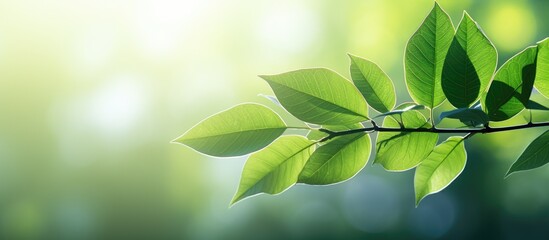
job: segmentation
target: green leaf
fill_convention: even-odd
[[[432,151],[436,144],[438,139],[438,134],[429,132],[379,132],[376,144],[376,154],[375,163],[381,164],[386,170],[393,171],[404,171],[412,168],[416,166]],[[408,111],[401,114],[404,127],[409,128],[431,128],[431,124],[427,122],[424,116],[417,111]],[[383,127],[396,128],[400,127],[398,122],[391,118],[384,118]]]
[[[543,95],[549,99],[549,38],[547,38],[537,43],[538,50],[537,61],[536,77],[535,84],[536,89]]]
[[[344,181],[356,175],[366,164],[370,155],[371,149],[370,137],[365,133],[359,133],[338,137],[326,144],[318,148],[312,155],[303,169],[299,177],[298,182],[314,185],[321,185],[332,184]]]
[[[351,64],[350,71],[353,82],[362,94],[371,107],[382,113],[387,112],[395,106],[396,98],[394,86],[392,81],[380,67],[374,63],[365,59],[351,55],[349,55],[351,59]]]
[[[449,138],[444,142],[435,147],[433,151],[429,155],[417,168],[415,173],[414,182],[416,201],[416,206],[427,195],[439,192],[448,186],[463,170],[465,166],[467,157],[462,137],[454,137]]]
[[[291,186],[295,184],[302,169],[313,151],[314,145],[314,141],[310,141],[303,136],[282,136],[266,148],[251,155],[244,166],[240,183],[237,191],[231,202],[231,206],[242,199],[261,193],[274,194],[281,193]]]
[[[400,105],[394,110],[380,114],[374,117],[375,118],[392,115],[399,115],[403,113],[404,112],[412,110],[420,110],[425,109],[425,106],[423,105],[418,105],[414,103],[404,103]]]
[[[475,126],[484,125],[488,124],[489,119],[486,113],[479,109],[473,108],[461,108],[441,113],[440,117],[441,119],[446,118],[457,119],[469,126]]]
[[[338,74],[328,69],[320,68],[306,69],[294,71],[277,75],[259,76],[268,82],[273,90],[279,101],[286,110],[299,119],[306,122],[322,125],[344,125],[356,123],[368,120],[367,113],[367,104],[363,97],[353,84]]]
[[[328,133],[321,131],[319,130],[321,129],[311,129],[307,134],[307,139],[315,141],[319,141],[326,137],[330,136],[329,135]]]
[[[222,157],[241,156],[258,150],[263,148],[272,142],[282,134],[287,128],[285,124],[279,116],[269,108],[258,104],[246,103],[234,107],[214,115],[204,120],[196,125],[174,141],[188,146],[201,153],[213,156]]]
[[[474,20],[465,12],[458,27],[445,59],[442,74],[442,88],[449,102],[457,108],[467,108],[477,101],[481,92],[485,91],[495,71],[497,63],[497,53],[495,48]]]
[[[506,120],[514,116],[524,109],[527,105],[531,94],[535,78],[536,70],[536,60],[537,48],[534,46],[527,48],[510,59],[505,63],[501,67],[497,72],[486,95],[484,102],[485,108],[491,121],[501,121]]]
[[[506,175],[507,176],[514,172],[528,170],[537,168],[543,166],[549,162],[549,130],[547,130],[533,141],[529,145],[515,163],[511,167]]]
[[[448,15],[439,6],[435,1],[435,5],[420,27],[414,34],[408,42],[405,53],[405,67],[406,83],[411,96],[415,102],[426,106],[430,108],[437,106],[445,100],[441,85],[441,76],[445,57],[452,40],[454,33],[454,29],[451,21]]]

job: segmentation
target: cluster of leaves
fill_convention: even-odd
[[[529,99],[534,87],[545,96],[549,96],[549,38],[527,48],[510,59],[497,70],[497,50],[476,22],[465,12],[456,29],[449,17],[437,3],[408,42],[405,52],[405,81],[414,103],[404,103],[396,107],[396,97],[393,82],[376,64],[360,57],[350,55],[350,74],[353,82],[330,70],[322,68],[304,69],[276,75],[261,76],[270,86],[277,97],[269,97],[292,115],[306,123],[304,127],[290,127],[272,110],[262,105],[251,103],[242,104],[207,118],[175,140],[204,154],[220,157],[229,157],[250,154],[244,167],[240,184],[231,204],[260,193],[279,194],[296,183],[323,185],[338,183],[351,178],[364,168],[371,154],[372,146],[370,135],[377,132],[374,161],[389,171],[405,171],[415,168],[414,185],[417,205],[427,195],[440,191],[450,184],[464,169],[467,157],[464,140],[475,134],[549,125],[530,121],[527,125],[504,128],[490,128],[489,122],[507,120],[525,109],[548,110]],[[549,162],[549,131],[546,131],[529,145],[507,173],[539,167]],[[437,129],[432,110],[446,100],[456,109],[441,114],[440,118],[460,119],[465,128],[455,129]],[[283,133],[292,128],[308,130],[307,136]],[[439,144],[439,133],[457,133]],[[380,114],[368,113],[369,106]],[[379,127],[374,119],[384,119]]]

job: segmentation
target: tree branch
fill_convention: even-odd
[[[549,126],[549,122],[534,123],[530,123],[532,122],[523,125],[507,126],[509,127],[492,128],[487,126],[483,128],[473,129],[456,129],[438,128],[434,127],[430,128],[392,128],[380,127],[375,124],[374,123],[372,127],[368,127],[337,132],[325,129],[318,129],[330,135],[324,138],[319,142],[323,142],[339,136],[347,135],[362,132],[420,132],[443,133],[465,133],[470,134],[467,138],[477,133],[482,133],[482,134],[499,132],[531,128]]]

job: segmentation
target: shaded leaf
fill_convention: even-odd
[[[332,184],[344,181],[356,175],[366,164],[370,155],[371,149],[370,136],[364,132],[338,137],[320,147],[315,151],[307,162],[300,175],[298,182],[314,185],[321,185]]]
[[[379,132],[376,144],[376,154],[375,163],[381,164],[386,170],[393,171],[404,171],[412,168],[416,166],[432,151],[436,144],[438,139],[438,134],[429,132]],[[407,111],[401,115],[403,123],[406,128],[431,128],[431,124],[427,122],[424,116],[420,113],[416,111]],[[383,127],[396,128],[400,127],[398,122],[391,118],[384,118]]]
[[[414,180],[414,184],[416,200],[416,206],[427,195],[439,192],[448,186],[463,170],[465,166],[467,156],[462,137],[454,137],[449,138],[444,142],[435,147],[433,151],[421,163],[416,169]]]
[[[440,117],[441,119],[446,118],[457,119],[461,121],[463,123],[469,126],[475,126],[484,125],[488,124],[489,119],[486,113],[479,109],[473,108],[459,108],[461,109],[456,109],[454,110],[441,113]]]
[[[282,136],[266,148],[250,155],[244,167],[238,189],[231,202],[231,205],[243,199],[260,193],[275,194],[281,193],[291,186],[295,184],[301,171],[307,160],[313,152],[314,142],[307,139],[301,136]]]
[[[465,12],[458,27],[445,59],[441,80],[442,88],[449,102],[454,106],[458,108],[467,108],[477,101],[480,93],[485,91],[495,71],[497,63],[497,53],[495,48],[474,20]]]
[[[392,81],[380,67],[374,63],[365,59],[351,55],[349,55],[351,59],[351,64],[350,71],[353,82],[362,94],[370,106],[381,113],[387,112],[395,106],[396,98],[394,86]]]
[[[536,110],[549,110],[549,108],[543,105],[542,105],[539,103],[532,100],[529,100],[526,107],[527,109]]]
[[[437,106],[445,100],[441,85],[441,78],[444,60],[448,49],[452,41],[454,30],[451,20],[435,1],[435,5],[420,27],[413,35],[408,42],[405,53],[405,67],[406,83],[410,94],[414,101],[430,108]]]
[[[352,83],[336,73],[330,70],[322,68],[316,68],[314,69],[306,69],[294,71],[277,75],[259,76],[267,81],[273,90],[278,100],[286,110],[299,119],[306,122],[322,125],[343,125],[356,123],[367,120],[367,104],[363,97]]]
[[[543,166],[549,162],[549,129],[542,134],[530,143],[530,144],[524,151],[515,163],[511,167],[506,175],[507,176],[514,172],[528,170],[537,168]]]
[[[514,116],[524,109],[527,104],[531,94],[535,78],[536,68],[535,64],[537,51],[536,47],[528,47],[507,61],[497,72],[486,95],[484,106],[491,121],[501,121],[506,120]]]
[[[201,153],[213,156],[222,157],[238,156],[247,154],[263,148],[272,142],[282,134],[287,128],[285,124],[279,116],[269,108],[258,104],[246,103],[234,107],[214,115],[204,120],[196,125],[174,141],[188,146]]]
[[[549,38],[547,38],[537,43],[538,52],[537,59],[536,77],[535,84],[536,89],[543,95],[549,99]]]

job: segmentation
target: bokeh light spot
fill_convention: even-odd
[[[494,43],[499,50],[508,51],[516,51],[534,43],[534,39],[537,28],[535,18],[528,6],[520,3],[507,3],[503,4],[493,5],[486,23],[482,23],[487,27],[482,28],[486,31],[488,36]]]

